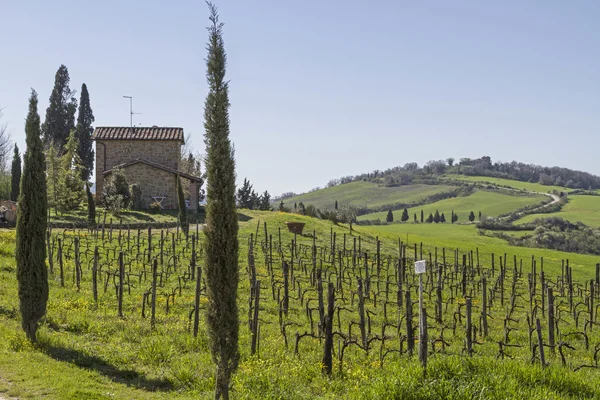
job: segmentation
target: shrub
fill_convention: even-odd
[[[131,200],[131,195],[126,177],[121,169],[115,169],[107,180],[103,188],[102,197],[102,201],[106,209],[115,215],[118,215],[122,209],[128,208]]]
[[[156,213],[160,212],[161,208],[161,206],[158,202],[154,201],[156,202],[152,202],[149,206],[150,211]]]

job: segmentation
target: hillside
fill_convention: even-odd
[[[336,200],[339,205],[347,203],[360,207],[375,208],[394,204],[399,202],[408,203],[417,202],[422,199],[436,194],[454,189],[454,187],[447,185],[429,185],[419,184],[391,187],[387,187],[371,182],[357,181],[322,189],[288,198],[283,200],[286,207],[293,208],[294,204],[303,202],[305,206],[311,204],[320,209],[326,209],[330,210],[334,209]]]
[[[600,196],[580,195],[571,195],[567,204],[559,212],[540,214],[530,214],[518,220],[516,224],[522,224],[532,222],[539,218],[559,217],[572,222],[581,222],[591,227],[600,227]]]
[[[410,221],[412,221],[415,212],[420,219],[420,213],[422,209],[426,217],[438,211],[444,214],[449,222],[452,211],[457,214],[460,222],[468,221],[468,215],[472,210],[477,217],[480,211],[484,216],[492,217],[518,209],[525,206],[541,202],[546,196],[539,195],[523,196],[519,196],[482,190],[478,190],[471,195],[458,197],[447,199],[421,206],[413,207],[408,209]],[[378,220],[385,221],[388,212],[384,211],[382,212],[366,214],[358,217],[358,221],[369,220]],[[402,210],[397,210],[393,212],[394,216],[394,221],[400,221]]]

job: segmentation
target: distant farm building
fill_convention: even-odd
[[[198,202],[198,185],[201,179],[179,171],[181,155],[181,147],[184,143],[184,133],[183,128],[175,127],[96,127],[91,139],[96,142],[96,164],[95,168],[96,184],[96,199],[101,200],[104,182],[116,168],[122,169],[130,184],[138,184],[141,190],[143,208],[148,208],[152,202],[156,202],[166,209],[172,209],[177,208],[177,199],[176,180],[178,176],[190,182],[189,202],[194,210]]]

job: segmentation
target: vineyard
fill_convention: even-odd
[[[240,230],[240,346],[242,360],[233,381],[233,398],[594,398],[600,391],[600,328],[597,317],[600,304],[600,265],[588,265],[590,279],[577,280],[568,259],[549,262],[534,254],[527,258],[505,253],[484,253],[475,248],[450,249],[350,232],[347,228],[308,218],[275,213],[252,212]],[[19,330],[11,232],[1,234],[0,336],[6,338],[0,346],[0,373],[16,383],[42,365],[56,366],[22,387],[0,381],[0,392],[26,397],[44,394],[51,398],[166,398],[211,397],[214,385],[213,371],[205,332],[203,306],[206,302],[203,269],[203,234],[196,225],[187,237],[179,229],[141,229],[55,230],[48,233],[48,261],[51,283],[48,313],[39,335],[39,349],[33,349]],[[284,220],[307,222],[303,235],[288,233]],[[415,260],[426,260],[425,273],[415,274]],[[82,382],[74,386],[69,378]]]

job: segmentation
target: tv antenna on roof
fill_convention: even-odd
[[[132,136],[133,134],[133,115],[136,114],[141,114],[143,113],[139,113],[133,112],[132,103],[133,97],[131,96],[123,96],[123,98],[128,98],[130,103],[130,126]]]

